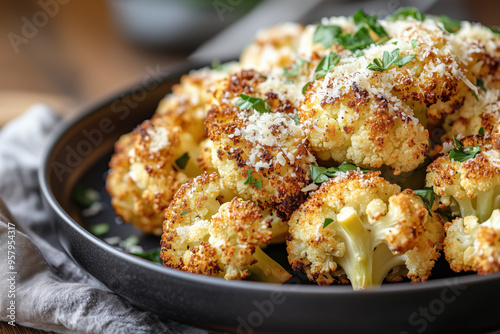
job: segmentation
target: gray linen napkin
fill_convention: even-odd
[[[155,315],[138,309],[122,298],[111,292],[72,261],[60,248],[51,227],[54,216],[42,200],[37,175],[41,160],[41,153],[48,136],[61,120],[45,105],[35,105],[22,116],[8,124],[0,130],[0,286],[0,321],[11,322],[15,317],[15,323],[31,327],[63,333],[132,333],[206,333],[203,331],[175,323],[164,323]]]

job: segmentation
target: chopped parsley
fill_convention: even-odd
[[[481,127],[478,132],[478,134],[483,135],[484,135],[484,129],[485,128]]]
[[[430,215],[432,216],[431,210],[434,203],[435,195],[432,187],[426,187],[426,188],[419,190],[415,190],[416,195],[422,198],[423,201]]]
[[[262,185],[260,180],[256,181],[254,177],[251,174],[254,172],[251,170],[247,170],[247,178],[244,184],[248,184],[252,186],[254,186],[259,189],[262,189]]]
[[[456,20],[451,18],[444,15],[441,15],[438,17],[440,22],[442,23],[445,30],[450,33],[454,33],[460,30],[461,26],[460,22]]]
[[[237,107],[244,110],[247,110],[252,108],[261,113],[267,113],[271,112],[270,105],[268,101],[260,98],[254,97],[249,96],[244,94],[240,94],[241,99],[237,101],[236,106]]]
[[[314,183],[319,184],[327,181],[331,178],[336,177],[339,172],[356,171],[358,170],[358,167],[353,164],[345,162],[343,162],[337,167],[331,167],[329,168],[312,165],[310,167],[310,171],[311,177]],[[370,170],[363,169],[359,169],[363,172],[367,172]]]
[[[333,222],[333,219],[329,218],[325,218],[325,219],[323,223],[323,228],[327,228],[326,227]]]
[[[472,94],[476,100],[477,101],[479,101],[479,98],[475,92],[472,93]]]
[[[149,252],[141,252],[137,253],[131,252],[130,254],[137,256],[156,263],[161,263],[160,258],[161,249],[159,248]]]
[[[293,67],[289,70],[286,68],[284,68],[283,76],[286,77],[294,77],[298,76],[301,68],[303,64],[309,64],[309,62],[300,58],[298,58]]]
[[[180,214],[181,216],[187,214],[188,212],[187,211],[184,211]]]
[[[455,143],[455,148],[451,150],[449,155],[450,159],[452,159],[456,161],[463,162],[467,160],[475,158],[478,153],[480,153],[481,149],[479,146],[473,146],[463,147],[459,140],[454,136],[453,135],[454,145]]]
[[[480,88],[481,90],[486,91],[485,87],[484,86],[484,81],[482,79],[478,78],[476,81],[476,86]]]
[[[411,17],[421,22],[425,21],[425,17],[423,13],[418,9],[414,7],[406,7],[400,9],[390,16],[391,21],[392,20],[403,20],[409,17]]]
[[[293,118],[295,122],[296,125],[300,125],[300,120],[298,116],[298,114],[295,114]]]
[[[335,42],[336,42],[346,49],[354,52],[363,49],[376,42],[370,35],[370,29],[381,39],[380,44],[386,41],[390,38],[383,26],[379,24],[377,15],[368,15],[362,10],[360,10],[353,15],[353,20],[356,26],[356,30],[353,35],[348,33],[342,34],[342,28],[335,25],[319,25],[315,31],[313,37],[313,42],[322,44],[325,48],[329,48]]]
[[[413,40],[412,38],[411,43],[412,48],[414,48],[418,46],[418,41],[414,39]]]
[[[89,208],[94,204],[100,201],[100,196],[99,192],[92,188],[81,185],[77,185],[74,189],[72,194],[72,198],[75,203],[81,208]]]
[[[400,51],[398,47],[390,53],[384,50],[382,59],[375,58],[373,62],[368,65],[367,68],[373,71],[377,71],[381,72],[387,70],[392,64],[396,65],[400,68],[408,63],[416,56],[415,54],[407,55],[399,57],[399,53]]]
[[[102,224],[98,224],[90,226],[90,230],[94,235],[99,236],[100,236],[104,235],[109,232],[110,228],[109,224],[105,223],[100,223]]]
[[[182,155],[182,156],[175,160],[175,164],[182,170],[185,169],[186,166],[190,158],[188,153],[187,152]]]
[[[338,64],[340,58],[337,53],[329,53],[328,55],[323,57],[319,63],[315,70],[315,80],[323,77],[328,73],[332,71],[334,67]],[[302,89],[302,93],[305,94],[307,88],[311,82],[311,80],[304,85]]]
[[[136,236],[134,235],[129,237],[124,240],[123,239],[123,244],[122,244],[124,248],[129,248],[129,247],[137,245],[139,242],[139,238]]]
[[[363,27],[363,25],[367,25],[380,39],[389,39],[389,36],[385,30],[378,22],[378,15],[373,15],[369,16],[361,9],[353,15],[354,24],[358,27]]]
[[[313,37],[313,43],[321,43],[326,49],[330,48],[333,43],[337,40],[338,36],[340,36],[342,32],[342,28],[340,26],[332,25],[319,25],[315,31]]]

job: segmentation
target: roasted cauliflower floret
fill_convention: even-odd
[[[460,30],[450,36],[451,42],[454,48],[454,52],[460,56],[466,69],[465,73],[472,87],[461,104],[456,106],[457,111],[447,117],[444,124],[447,134],[446,139],[451,139],[452,135],[459,135],[468,136],[476,134],[481,127],[485,130],[485,133],[489,133],[499,118],[498,113],[500,109],[500,36],[487,27],[476,23],[462,22]]]
[[[496,141],[492,145],[490,136],[476,135],[467,137],[458,142],[462,149],[455,147],[447,154],[436,159],[428,168],[427,185],[433,187],[434,191],[439,197],[439,202],[442,207],[450,207],[453,216],[459,217],[446,224],[446,234],[444,252],[452,270],[457,271],[476,271],[481,274],[499,271],[500,255],[500,229],[498,208],[500,207],[500,153],[495,147]],[[460,151],[465,151],[468,155],[456,155]]]
[[[106,185],[111,198],[111,202],[117,215],[121,216],[125,222],[130,222],[143,231],[159,235],[162,234],[163,212],[168,206],[178,188],[184,183],[201,173],[196,161],[199,151],[197,144],[191,134],[184,131],[179,126],[171,125],[169,121],[165,121],[163,116],[158,115],[150,121],[146,121],[131,133],[123,136],[115,145],[115,152],[110,162],[110,171],[108,175]]]
[[[266,78],[253,71],[242,71],[219,83],[212,108],[209,112],[206,122],[209,137],[212,141],[212,165],[221,176],[224,187],[233,191],[240,197],[253,200],[264,208],[275,208],[282,219],[287,220],[289,216],[305,199],[305,194],[302,190],[309,182],[309,165],[315,161],[315,157],[311,154],[309,144],[301,127],[294,118],[295,110],[290,101],[283,99],[287,96],[266,87]]]
[[[476,216],[468,216],[464,218],[456,218],[453,222],[449,222],[445,225],[446,233],[446,237],[444,243],[444,249],[446,258],[450,265],[451,269],[456,272],[465,271],[474,271],[481,275],[487,274],[500,271],[500,209],[495,209],[489,219],[481,224]]]
[[[464,138],[459,143],[464,151],[469,152],[478,151],[474,156],[458,156],[454,153],[462,151],[450,143],[445,144],[445,148],[451,149],[447,154],[439,157],[427,167],[426,183],[428,187],[433,187],[434,192],[439,196],[440,207],[450,207],[453,215],[464,218],[468,216],[476,216],[480,223],[486,221],[491,215],[493,210],[499,208],[500,204],[500,158],[499,151],[494,148],[489,139],[482,135],[477,135]]]
[[[252,201],[235,198],[228,202],[220,204],[223,191],[218,173],[210,174],[205,173],[180,188],[171,204],[166,211],[161,244],[161,257],[165,266],[189,272],[211,276],[223,277],[227,279],[243,279],[248,277],[253,280],[282,283],[289,279],[290,275],[277,263],[264,253],[261,248],[270,242],[272,235],[272,225],[273,217],[264,215],[261,209]]]
[[[321,285],[328,285],[336,281],[341,281],[344,271],[355,290],[380,285],[392,269],[402,266],[406,268],[406,276],[414,281],[425,281],[430,275],[435,262],[439,258],[444,233],[442,223],[437,213],[431,217],[421,199],[411,190],[400,192],[399,186],[391,184],[379,176],[378,172],[370,172],[366,174],[362,172],[348,171],[322,184],[292,216],[289,222],[290,228],[290,235],[287,241],[287,247],[290,263],[294,269],[304,271],[309,279]],[[396,277],[391,275],[392,281]]]

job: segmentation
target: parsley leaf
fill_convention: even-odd
[[[454,33],[460,30],[461,26],[460,22],[456,20],[451,18],[444,15],[440,15],[439,17],[439,21],[442,23],[445,30],[450,33]]]
[[[295,122],[296,125],[300,125],[300,120],[298,116],[298,114],[295,114],[293,118]]]
[[[484,129],[485,128],[481,127],[478,132],[478,134],[483,135],[484,135]]]
[[[160,261],[160,257],[161,249],[159,248],[150,252],[134,253],[129,253],[131,254],[145,259],[156,263],[161,263]]]
[[[463,162],[467,160],[475,158],[475,157],[479,152],[480,154],[481,148],[478,146],[473,146],[463,147],[459,140],[454,136],[453,135],[454,145],[455,143],[455,148],[451,150],[449,155],[450,159],[452,159],[456,161]]]
[[[182,155],[182,156],[175,160],[175,164],[182,170],[185,169],[186,166],[190,158],[188,153],[187,152]]]
[[[435,195],[432,187],[427,187],[421,190],[415,190],[416,195],[417,195],[422,198],[423,201],[426,206],[429,213],[432,216],[431,210],[434,203]]]
[[[392,64],[396,65],[400,68],[405,65],[409,62],[416,56],[415,54],[398,57],[400,51],[398,47],[390,53],[384,50],[382,59],[375,58],[373,62],[368,65],[367,68],[373,71],[377,71],[381,72],[387,70]]]
[[[284,68],[283,76],[286,77],[295,77],[299,75],[302,65],[306,63],[308,64],[309,62],[300,58],[298,58],[293,67],[289,70],[286,68]]]
[[[91,226],[90,225],[90,230],[92,233],[93,234],[97,236],[101,236],[109,232],[110,228],[109,224],[105,223],[100,223],[102,224],[98,224]]]
[[[414,48],[418,46],[418,41],[414,39],[413,40],[412,38],[411,43],[412,48]]]
[[[363,49],[374,43],[375,43],[370,34],[368,28],[362,27],[353,34],[355,35],[349,34],[343,34],[338,37],[338,42],[346,49],[353,51]]]
[[[369,16],[361,9],[353,15],[353,19],[355,24],[357,27],[361,27],[365,24],[381,39],[385,38],[389,39],[389,36],[383,27],[378,23],[378,19],[377,15],[373,15]]]
[[[251,174],[254,172],[251,170],[247,170],[247,178],[244,184],[249,184],[252,186],[254,186],[259,189],[262,189],[262,185],[260,180],[258,181],[256,181],[254,177]]]
[[[328,73],[336,66],[340,59],[340,57],[335,53],[329,53],[327,56],[323,57],[318,65],[315,70],[316,75],[314,79],[318,79],[325,76]]]
[[[313,37],[313,43],[321,43],[326,49],[330,48],[333,43],[335,42],[342,32],[342,28],[340,26],[332,25],[319,25],[315,31]]]
[[[484,86],[484,81],[482,79],[478,78],[476,81],[476,84],[481,90],[486,91],[485,87]]]
[[[181,216],[186,214],[189,212],[186,211],[182,211],[184,212],[180,213]]]
[[[324,77],[327,73],[331,72],[333,68],[337,65],[340,59],[340,57],[335,53],[329,53],[328,55],[323,57],[319,63],[315,70],[315,79],[318,79]],[[305,94],[309,85],[312,81],[308,81],[302,88],[302,94],[306,95]]]
[[[271,112],[270,105],[268,101],[260,98],[254,97],[249,96],[244,94],[240,94],[241,99],[237,101],[236,106],[237,107],[244,110],[249,110],[247,109],[253,108],[257,111],[261,113],[267,113]]]
[[[334,219],[329,218],[325,218],[323,225],[323,228],[325,228],[334,221],[332,220]]]
[[[400,9],[390,16],[391,21],[392,20],[402,20],[411,17],[421,22],[423,22],[425,18],[424,14],[418,9],[414,7],[406,7]]]
[[[337,167],[331,167],[329,168],[312,165],[310,167],[310,171],[311,177],[314,183],[319,184],[327,181],[331,178],[337,176],[338,172],[357,171],[358,167],[353,164],[345,162],[343,162]],[[363,169],[359,169],[365,173],[370,170]]]

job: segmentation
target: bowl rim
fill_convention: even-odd
[[[190,273],[163,266],[127,253],[112,246],[92,234],[70,216],[56,198],[51,186],[50,167],[62,139],[69,135],[72,129],[79,124],[108,106],[120,96],[131,94],[140,89],[144,88],[144,84],[137,84],[103,99],[95,103],[87,105],[73,119],[63,123],[49,138],[42,155],[42,164],[39,169],[38,174],[42,195],[59,218],[81,236],[97,247],[109,253],[123,261],[131,263],[139,267],[143,267],[148,270],[190,283],[204,285],[208,287],[256,291],[265,293],[270,292],[280,292],[292,295],[326,295],[330,296],[353,295],[373,296],[393,294],[404,292],[416,293],[426,291],[447,288],[451,279],[454,286],[483,284],[493,281],[500,283],[500,272],[486,275],[479,275],[475,274],[442,278],[431,279],[425,282],[417,283],[400,283],[382,284],[382,286],[363,290],[353,290],[350,285],[337,285],[323,286],[298,284],[301,288],[296,288],[297,284],[277,284],[251,281],[236,281]],[[185,73],[210,65],[188,61],[175,65],[176,69],[163,76],[160,84],[168,80],[178,80]],[[68,256],[79,265],[67,249],[63,247]]]

